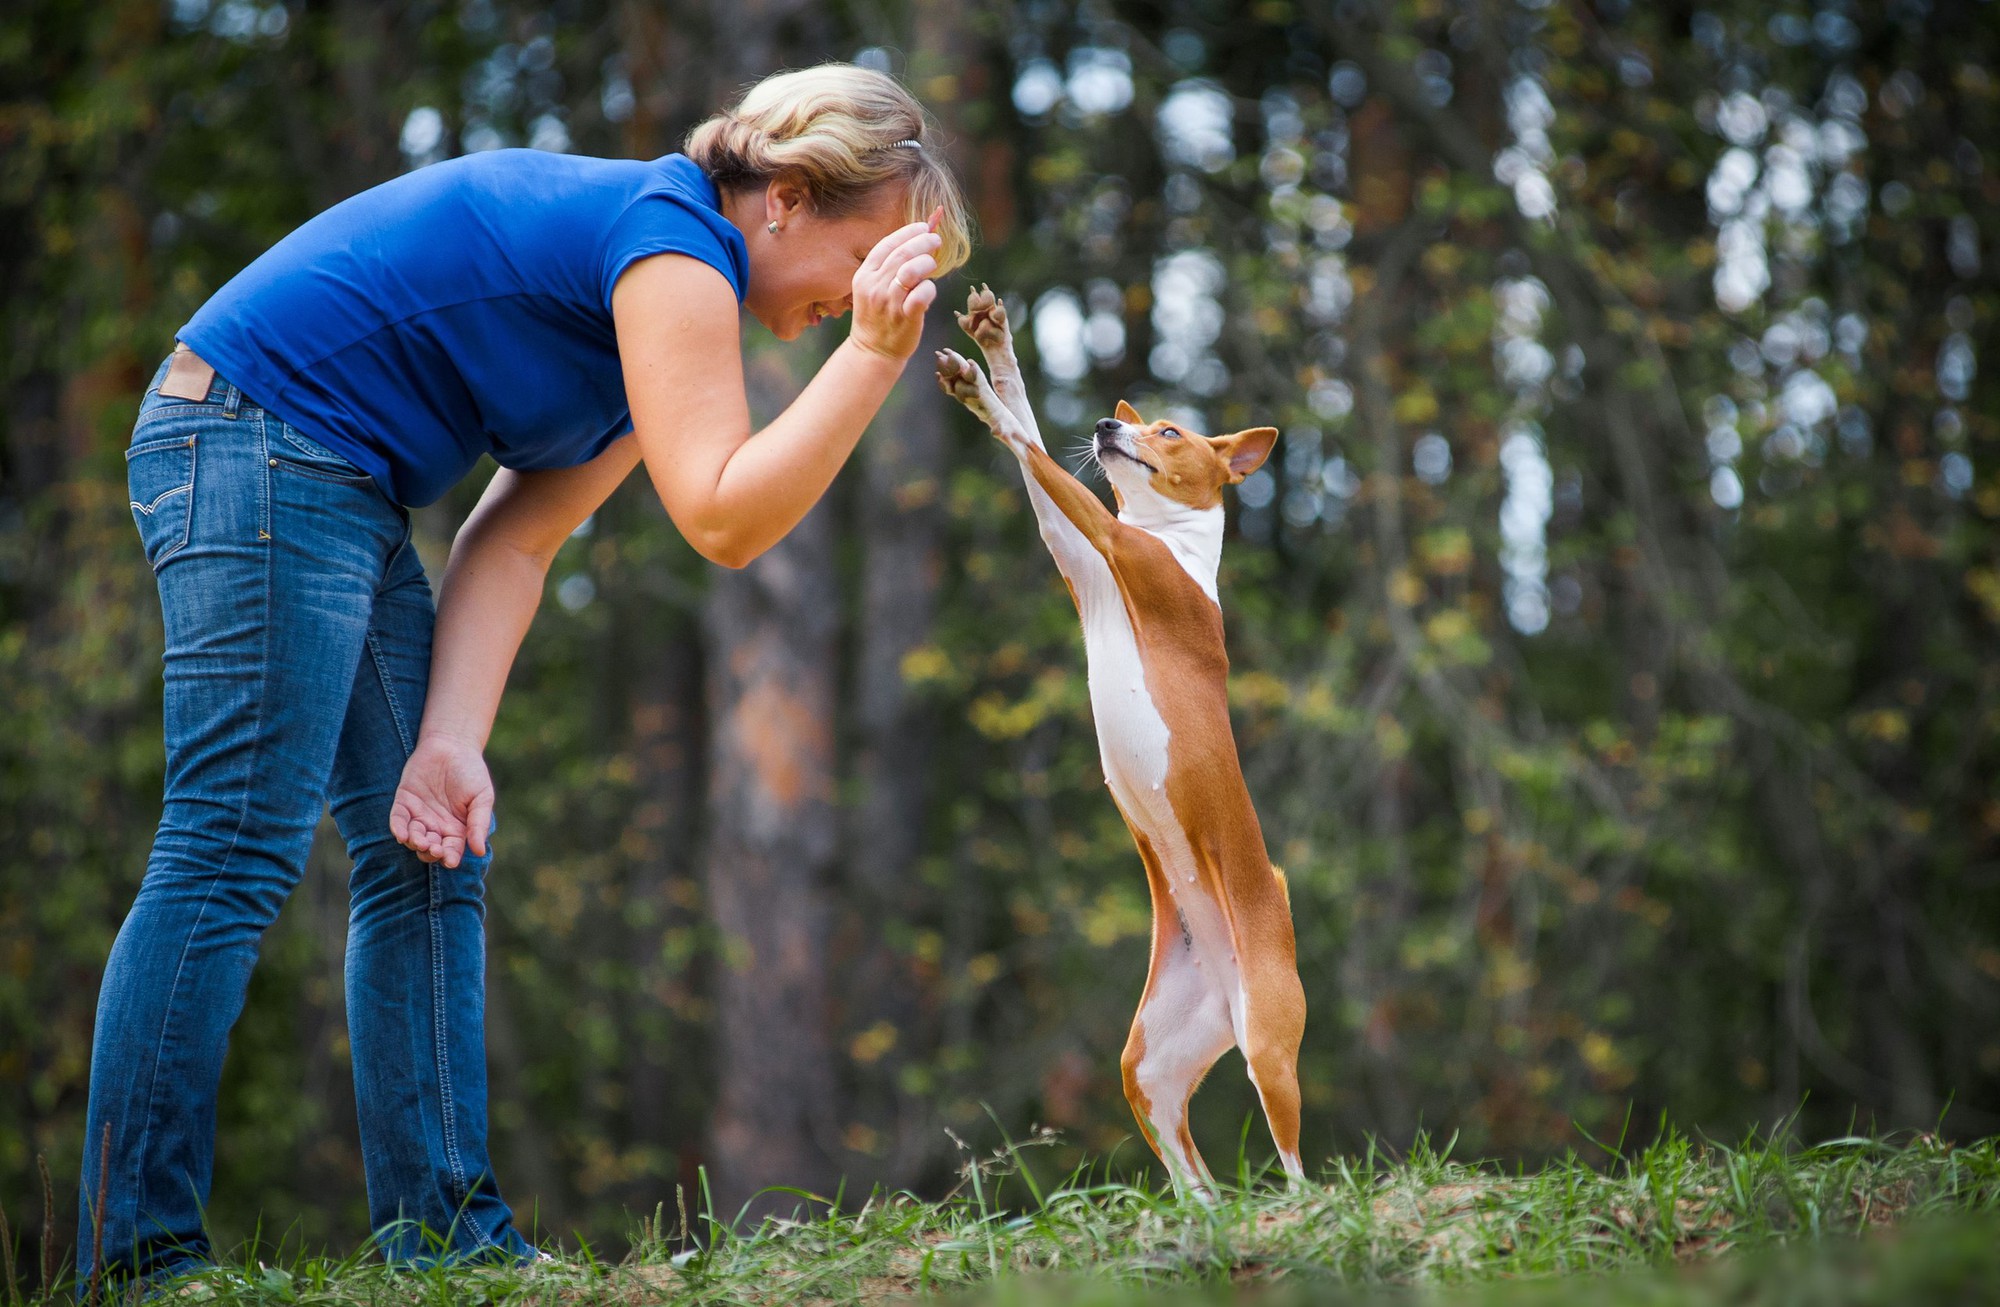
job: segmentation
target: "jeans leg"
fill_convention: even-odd
[[[94,1037],[83,1171],[79,1273],[91,1273],[96,1184],[107,1127],[110,1141],[101,1241],[107,1270],[138,1275],[203,1262],[210,1253],[202,1221],[212,1176],[217,1091],[228,1033],[242,1009],[260,938],[302,873],[387,551],[364,522],[345,520],[317,482],[291,486],[267,459],[263,416],[231,404],[181,405],[141,419],[131,457],[134,512],[157,572],[164,624],[166,785],[161,823],[135,903],[118,933],[103,978]],[[184,470],[188,488],[145,483],[168,464]]]
[[[348,1020],[372,1226],[385,1259],[426,1263],[488,1257],[510,1260],[533,1256],[499,1192],[487,1153],[487,1092],[484,1035],[484,880],[491,858],[466,856],[456,869],[425,863],[391,836],[388,816],[402,767],[414,745],[428,681],[434,609],[415,549],[406,545],[395,558],[375,604],[364,657],[359,662],[334,767],[331,803],[353,860],[349,938],[346,965]]]

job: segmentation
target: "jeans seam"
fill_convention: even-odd
[[[454,1210],[453,1226],[457,1226],[470,1191],[457,1141],[455,1101],[448,1048],[443,932],[441,908],[442,879],[434,865],[427,865],[429,922],[428,929],[431,952],[433,995],[433,1042],[440,1096],[440,1117],[447,1164],[453,1188],[446,1205]],[[377,634],[372,628],[365,637],[365,644],[406,758],[414,747],[406,715],[400,702]],[[479,1246],[495,1246],[476,1220],[463,1221]]]
[[[133,1225],[136,1238],[139,1215],[146,1205],[146,1170],[144,1162],[156,1111],[160,1064],[188,954],[201,927],[216,889],[239,843],[248,818],[251,799],[248,789],[243,793],[230,843],[212,876],[176,964],[152,1058],[149,1065],[145,1116],[138,1146],[133,1153],[135,1203]],[[263,551],[265,576],[262,591],[259,668],[269,667],[271,633],[274,550]],[[264,695],[260,694],[252,726],[252,750],[246,774],[255,776],[264,743],[263,731]],[[192,527],[192,505],[190,501],[190,538]]]
[[[465,1177],[463,1162],[457,1146],[455,1105],[446,1030],[445,973],[440,904],[442,879],[434,865],[425,867],[429,882],[429,929],[432,957],[434,1050],[441,1100],[441,1123],[447,1161],[452,1185],[448,1204],[457,1214],[467,1201],[470,1187]],[[490,1246],[490,1241],[477,1221],[465,1221],[477,1243]]]
[[[381,649],[376,632],[372,628],[364,637],[369,656],[375,667],[379,681],[407,761],[414,748],[406,717],[393,688],[386,659]]]

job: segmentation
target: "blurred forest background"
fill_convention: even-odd
[[[510,146],[653,158],[746,82],[779,68],[845,58],[898,73],[935,109],[976,202],[984,239],[969,272],[1008,297],[1046,428],[1080,433],[1118,397],[1209,431],[1278,424],[1280,451],[1234,498],[1222,582],[1240,746],[1275,859],[1288,869],[1311,1014],[1303,1065],[1308,1161],[1432,1129],[1471,1153],[1533,1158],[1658,1121],[1726,1136],[1800,1111],[1805,1135],[1865,1127],[2000,1131],[2000,442],[1993,357],[2000,244],[2000,4],[1975,0],[1595,0],[413,0],[16,0],[0,36],[0,1198],[19,1230],[39,1207],[33,1158],[49,1157],[68,1241],[97,977],[146,857],[161,790],[158,601],[128,516],[121,457],[143,381],[202,299],[296,223],[364,187],[455,153]],[[1098,772],[1075,619],[1004,453],[932,388],[924,353],[831,496],[780,549],[741,574],[709,569],[675,535],[642,479],[627,485],[560,555],[491,742],[502,821],[490,891],[492,1112],[502,1185],[524,1220],[607,1244],[706,1167],[726,1205],[762,1184],[946,1187],[968,1144],[1055,1127],[1053,1162],[1144,1166],[1116,1073],[1147,950],[1145,880]],[[227,1069],[213,1222],[226,1239],[257,1220],[350,1248],[366,1234],[341,1001],[345,860],[330,826],[264,955]],[[1224,1171],[1253,1102],[1233,1053],[1197,1101],[1196,1134]],[[750,331],[752,401],[770,415],[831,343],[785,347]],[[484,477],[417,516],[435,566]]]

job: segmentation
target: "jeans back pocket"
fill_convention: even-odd
[[[140,442],[127,450],[128,486],[133,514],[148,561],[155,571],[187,544],[190,534],[197,445],[194,435],[181,435]]]

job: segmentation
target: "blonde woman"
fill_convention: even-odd
[[[134,517],[160,590],[165,632],[165,809],[141,887],[109,956],[98,1011],[87,1121],[81,1276],[95,1242],[110,1273],[158,1278],[203,1266],[219,1072],[262,933],[299,879],[322,804],[330,804],[353,859],[346,1001],[371,1222],[389,1259],[530,1258],[486,1158],[483,893],[493,789],[482,754],[507,674],[560,544],[641,462],[672,520],[705,558],[740,568],[785,535],[821,496],[903,370],[941,276],[969,254],[964,206],[916,101],[888,76],[835,64],[771,77],[690,135],[684,154],[641,163],[506,150],[435,164],[361,194],[312,219],[229,282],[188,322],[145,395],[127,459]],[[751,431],[738,345],[742,309],[784,340],[853,311],[852,329],[798,399],[763,430]],[[410,514],[466,475],[484,454],[501,467],[454,542],[436,608],[410,540]],[[103,1229],[91,1238],[101,1164]]]

